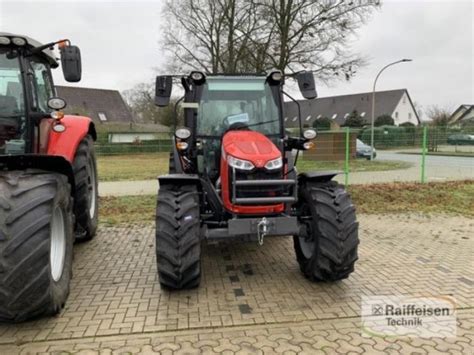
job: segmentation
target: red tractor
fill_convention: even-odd
[[[50,68],[59,67],[58,61],[52,50],[58,45],[61,56],[61,63],[65,79],[70,82],[78,82],[81,78],[81,60],[79,48],[71,45],[68,39],[42,45],[29,37],[0,32],[0,322],[16,322],[42,315],[53,315],[61,310],[67,300],[72,272],[73,244],[75,240],[89,240],[95,236],[98,220],[97,173],[94,146],[96,132],[92,120],[86,117],[68,116],[61,111],[67,104],[56,95]]]
[[[339,172],[315,172],[298,174],[296,166],[299,151],[311,148],[317,133],[313,130],[303,131],[300,116],[298,137],[290,137],[284,127],[284,114],[283,95],[290,96],[283,91],[285,76],[278,70],[265,75],[206,75],[200,72],[194,72],[180,78],[185,95],[177,102],[184,110],[182,126],[176,127],[173,148],[170,157],[170,174],[159,177],[160,187],[157,200],[156,243],[157,266],[161,285],[169,289],[184,289],[198,287],[201,275],[201,241],[205,239],[214,240],[229,240],[234,238],[257,241],[262,246],[265,236],[293,236],[297,260],[304,275],[312,281],[333,281],[346,278],[354,269],[359,241],[355,209],[345,188],[332,180]],[[169,104],[174,76],[158,76],[156,83],[156,104],[163,107]],[[308,72],[300,72],[290,76],[297,80],[301,92],[306,99],[316,98],[314,75]]]

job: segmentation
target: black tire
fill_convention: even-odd
[[[87,135],[80,143],[77,149],[73,165],[75,180],[74,212],[75,216],[75,232],[77,241],[87,241],[92,239],[96,233],[98,225],[98,184],[97,167],[94,144],[92,137]]]
[[[317,183],[307,182],[300,187],[298,211],[300,222],[305,225],[306,236],[294,236],[294,245],[297,258],[301,270],[306,277],[313,281],[334,281],[346,278],[354,271],[354,265],[358,257],[357,251],[359,242],[358,233],[358,223],[356,219],[355,208],[349,195],[342,185],[331,181],[323,183]]]
[[[200,213],[198,192],[195,186],[175,186],[165,185],[160,187],[158,194],[156,218],[156,245],[157,267],[161,286],[168,289],[190,289],[200,285],[201,266],[200,226]]]
[[[67,178],[63,175],[38,171],[12,172],[0,172],[0,322],[18,322],[38,316],[57,314],[63,308],[69,293],[69,287],[72,274],[73,245],[74,239],[71,190]],[[60,237],[62,243],[60,248],[62,257],[54,259],[61,260],[53,270],[53,256],[51,255],[53,234]],[[53,229],[60,232],[54,233]]]
[[[175,174],[176,172],[176,166],[174,158],[174,156],[173,152],[170,152],[169,163],[169,174]]]

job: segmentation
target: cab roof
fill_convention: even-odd
[[[22,38],[26,40],[27,44],[33,48],[40,47],[38,46],[44,45],[34,39],[24,35],[8,33],[9,32],[0,32],[0,37],[7,37],[12,38],[17,37]],[[57,59],[53,51],[47,48],[42,51],[42,53],[47,60],[49,61],[50,65],[54,68],[58,67],[58,64]]]

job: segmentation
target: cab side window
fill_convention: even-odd
[[[33,103],[33,110],[39,112],[49,112],[50,110],[47,105],[49,99],[54,96],[54,89],[52,83],[51,75],[48,66],[41,61],[32,59],[30,63],[30,80],[32,93]]]

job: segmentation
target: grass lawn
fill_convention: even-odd
[[[155,153],[153,154],[123,155],[115,156],[102,156],[98,157],[99,181],[140,180],[154,179],[159,175],[168,173],[168,165],[169,153]],[[364,159],[350,160],[350,172],[373,171],[381,171],[403,169],[411,167],[410,163],[398,161],[384,161],[376,160],[372,162]],[[300,172],[315,170],[344,170],[344,161],[325,162],[300,159],[297,165]]]
[[[357,209],[358,213],[372,213],[376,214],[389,213],[443,213],[461,215],[474,218],[474,181],[460,181],[458,182],[445,182],[424,184],[406,183],[365,185],[356,185],[350,186],[350,191]],[[100,217],[101,223],[107,224],[153,222],[155,213],[156,196],[108,197],[100,199]]]
[[[169,153],[160,153],[148,154],[127,155],[109,156],[99,156],[97,159],[99,177],[99,181],[139,180],[155,179],[159,175],[167,173],[169,161]]]

